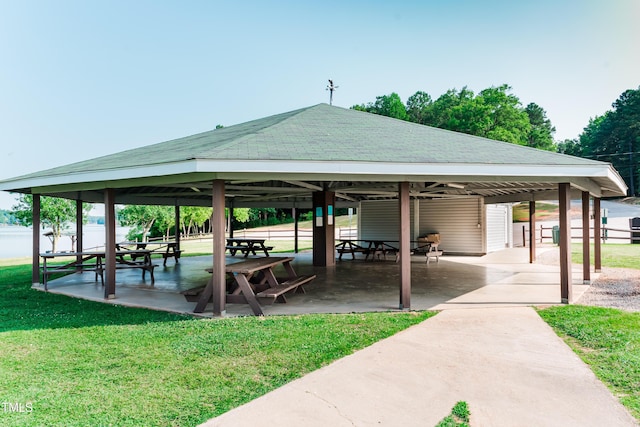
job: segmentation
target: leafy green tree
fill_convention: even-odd
[[[490,117],[490,124],[486,132],[480,135],[492,139],[523,145],[527,145],[527,135],[529,134],[531,126],[527,114],[521,107],[520,101],[515,95],[508,93],[512,88],[507,85],[502,85],[498,87],[492,87],[481,91],[479,95]]]
[[[638,195],[640,188],[640,166],[639,162],[640,142],[640,88],[627,90],[612,104],[613,109],[590,120],[579,138],[579,144],[581,155],[588,158],[609,162],[616,168],[628,186],[630,195]]]
[[[525,109],[525,111],[529,119],[530,129],[527,140],[527,145],[534,148],[537,148],[549,151],[556,151],[557,149],[553,139],[553,135],[555,131],[555,127],[552,126],[551,121],[547,118],[545,110],[535,103],[529,103]]]
[[[485,132],[489,123],[488,112],[481,103],[474,99],[474,92],[464,87],[459,92],[454,89],[450,89],[433,102],[431,106],[431,114],[426,117],[430,118],[424,124],[444,129],[475,135],[479,135]]]
[[[578,139],[566,139],[558,143],[557,144],[557,152],[563,154],[571,155],[580,157],[584,157],[582,153],[582,148],[580,144]]]
[[[171,221],[170,217],[175,217],[173,209],[167,206],[141,205],[128,205],[118,211],[121,225],[134,227],[132,233],[140,232],[143,242],[148,241],[149,232],[156,221],[167,223]]]
[[[504,84],[500,86],[487,88],[476,94],[465,86],[461,90],[450,89],[435,100],[426,92],[419,91],[408,98],[406,107],[402,105],[402,101],[396,93],[377,97],[374,103],[357,105],[352,107],[354,109],[406,120],[440,128],[512,143],[550,150],[557,149],[553,140],[554,128],[541,107],[533,102],[523,109],[518,97],[512,94],[510,86]]]
[[[244,223],[249,221],[250,217],[249,213],[250,209],[248,208],[234,208],[233,213],[234,220],[240,223]],[[228,213],[227,211],[227,215],[228,217]]]
[[[203,207],[183,206],[181,209],[181,213],[180,218],[181,218],[183,234],[188,237],[191,235],[194,227],[198,230],[205,224],[205,222],[211,218],[213,212],[213,208]]]
[[[427,92],[419,91],[407,98],[406,112],[407,116],[407,120],[415,123],[426,124],[430,121],[431,110],[433,102],[431,97]]]
[[[399,119],[406,120],[407,116],[406,108],[402,102],[400,96],[396,93],[391,93],[393,94],[380,96],[376,97],[375,103],[370,103],[366,105],[362,105],[351,107],[354,109]]]
[[[75,223],[76,217],[76,202],[73,200],[44,196],[40,197],[40,221],[42,226],[51,228],[52,251],[55,252],[63,230],[68,229],[72,223]],[[20,225],[29,226],[33,226],[33,195],[20,195],[18,199],[18,204],[12,207],[12,213]],[[92,207],[90,204],[83,204],[83,219],[85,223],[88,214]]]

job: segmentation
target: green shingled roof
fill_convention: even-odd
[[[45,176],[51,174],[97,171],[186,161],[195,159],[208,160],[264,160],[283,161],[307,160],[333,162],[338,161],[352,161],[398,163],[424,163],[561,165],[583,165],[599,162],[520,146],[412,123],[377,115],[327,105],[326,103],[314,106],[148,146],[130,150],[37,173],[27,176]]]

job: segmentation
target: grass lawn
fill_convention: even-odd
[[[542,318],[553,327],[557,334],[562,337],[632,413],[640,422],[640,313],[630,313],[615,309],[574,305],[553,307],[538,311]],[[627,268],[640,269],[640,245],[620,244],[604,244],[602,248],[602,267]],[[581,264],[583,260],[582,255],[582,245],[575,242],[572,246],[572,262]],[[593,256],[593,246],[590,254]]]
[[[0,266],[0,397],[3,402],[21,405],[27,412],[0,412],[0,426],[82,425],[188,426],[195,425],[255,398],[283,384],[434,315],[428,312],[256,317],[205,320],[150,310],[126,308],[30,290],[30,265],[8,265]]]
[[[640,244],[601,244],[601,259],[603,267],[640,269]],[[582,243],[572,243],[571,247],[572,255],[572,262],[578,264],[583,264]],[[591,244],[590,251],[590,257],[591,261],[590,265],[594,266],[594,251],[593,244]]]
[[[640,421],[640,313],[630,313],[615,309],[570,305],[552,307],[539,311],[540,316],[553,327],[557,334],[565,340],[571,347],[591,368],[594,372],[612,391],[634,416]]]

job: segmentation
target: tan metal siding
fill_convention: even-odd
[[[439,233],[441,238],[440,248],[447,253],[482,254],[486,252],[483,247],[484,240],[483,227],[483,203],[481,199],[475,198],[461,198],[459,199],[424,200],[419,204],[420,224],[419,235],[425,235],[429,233]]]
[[[362,201],[358,215],[359,227],[359,239],[374,239],[395,241],[399,240],[399,204],[398,200],[386,200],[384,201]],[[411,219],[411,234],[413,237],[414,227],[414,212],[413,203],[411,203],[410,215]]]

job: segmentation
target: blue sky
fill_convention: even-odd
[[[333,104],[344,107],[374,101],[376,96],[397,92],[404,101],[416,91],[422,90],[436,98],[448,89],[466,87],[474,91],[508,83],[524,105],[532,101],[544,108],[557,130],[555,139],[576,138],[591,118],[604,113],[624,90],[640,87],[640,58],[637,44],[640,38],[640,0],[443,1],[270,1],[67,1],[0,0],[0,137],[2,141],[0,179],[7,178],[212,129],[219,123],[226,126],[328,101],[327,79],[332,78],[338,86]],[[10,208],[14,197],[0,191],[0,208]]]

